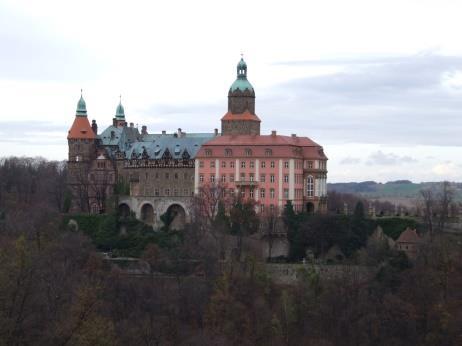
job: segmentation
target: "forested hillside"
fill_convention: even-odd
[[[333,191],[343,193],[358,194],[367,198],[378,199],[388,199],[392,200],[398,198],[406,198],[411,199],[419,197],[419,192],[424,189],[437,189],[441,187],[442,182],[432,182],[414,183],[408,180],[399,180],[385,183],[379,183],[372,181],[341,183],[328,183],[327,187],[329,192]],[[453,188],[455,193],[455,199],[462,202],[462,183],[457,183],[455,182],[450,184]]]
[[[370,237],[378,225],[395,240],[405,226],[416,227],[423,238],[427,235],[425,227],[413,218],[367,218],[363,203],[359,199],[351,215],[332,214],[324,215],[296,214],[289,202],[282,211],[279,225],[273,215],[263,218],[255,213],[255,205],[248,201],[232,201],[228,210],[223,203],[208,203],[203,199],[197,199],[198,213],[191,224],[181,231],[170,231],[168,216],[162,217],[166,224],[160,229],[154,230],[128,216],[117,215],[68,215],[66,206],[70,197],[66,191],[66,164],[41,159],[9,158],[0,161],[0,345],[289,345],[354,346],[359,345],[396,346],[413,345],[462,345],[462,245],[458,236],[446,236],[436,226],[431,241],[425,243],[417,260],[413,261],[381,239]],[[275,284],[266,267],[271,264],[247,251],[246,246],[259,231],[272,240],[281,236],[281,231],[287,232],[290,249],[289,258],[277,259],[287,265],[298,262],[297,282],[293,284]],[[339,267],[362,266],[370,269],[371,277],[341,276],[328,280],[312,268],[321,261],[328,267],[331,260]],[[107,260],[110,252],[138,257],[149,268],[145,273],[136,275]],[[235,250],[229,258],[223,255],[223,242],[228,239],[235,241]],[[345,256],[325,261],[325,256],[334,246]],[[69,219],[76,220],[80,228],[73,226]]]

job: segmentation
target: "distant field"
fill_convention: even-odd
[[[409,206],[413,205],[415,199],[419,197],[419,191],[423,189],[433,189],[438,192],[441,188],[441,182],[412,183],[411,181],[403,180],[384,183],[377,183],[373,181],[344,183],[331,183],[327,184],[328,191],[334,191],[342,193],[349,193],[363,196],[367,198],[391,202],[395,204],[409,205]],[[455,192],[455,200],[461,202],[462,202],[462,183],[450,183]]]

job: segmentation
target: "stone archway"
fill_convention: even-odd
[[[308,214],[313,214],[315,210],[315,207],[313,203],[312,202],[308,202],[307,204],[306,202],[306,210]]]
[[[124,217],[128,217],[130,214],[130,207],[125,203],[121,203],[118,208],[119,216]]]
[[[180,230],[184,228],[186,221],[186,214],[185,210],[181,205],[177,204],[171,204],[167,209],[166,213],[171,221],[169,226],[169,230]]]
[[[146,223],[151,225],[154,224],[154,209],[152,205],[148,203],[146,203],[142,205],[141,210],[141,220]]]

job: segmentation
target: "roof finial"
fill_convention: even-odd
[[[121,104],[121,93],[119,96],[119,101]]]
[[[83,91],[82,87],[81,90],[81,96],[82,98]]]

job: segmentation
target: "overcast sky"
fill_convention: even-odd
[[[42,156],[52,159],[65,159],[67,155],[67,132],[73,120],[77,101],[83,88],[90,120],[95,118],[101,130],[110,124],[121,94],[128,122],[148,126],[149,132],[172,131],[180,127],[187,132],[211,132],[220,126],[220,119],[227,109],[227,91],[235,78],[236,66],[242,51],[248,66],[248,76],[256,91],[256,111],[262,120],[262,134],[275,129],[281,134],[308,136],[324,147],[329,159],[329,182],[372,180],[381,181],[408,179],[415,181],[462,180],[462,88],[461,1],[392,0],[254,1],[102,1],[0,0],[0,155]]]

